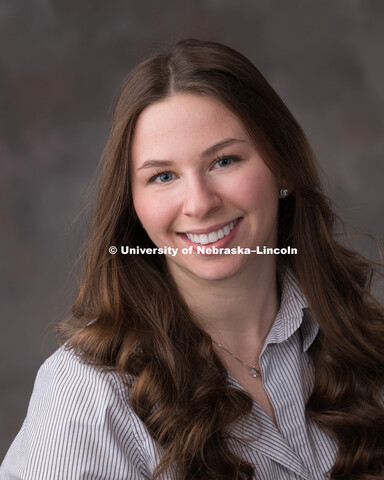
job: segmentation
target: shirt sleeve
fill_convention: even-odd
[[[61,480],[65,479],[78,480],[82,479],[103,480],[140,480],[152,478],[147,468],[138,432],[132,420],[133,413],[122,395],[122,387],[117,380],[116,375],[82,363],[76,355],[62,347],[42,365],[38,373],[30,403],[27,416],[21,429],[10,448],[0,469],[0,480]]]

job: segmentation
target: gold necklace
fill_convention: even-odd
[[[256,363],[252,366],[249,365],[240,359],[231,352],[226,348],[219,343],[213,340],[212,339],[213,343],[214,343],[234,358],[243,365],[248,368],[248,374],[254,378],[258,377],[260,374],[260,369],[258,368]]]

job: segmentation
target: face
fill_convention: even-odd
[[[210,97],[191,94],[178,94],[148,106],[139,117],[133,134],[131,152],[131,179],[134,207],[138,217],[150,238],[157,247],[170,247],[179,249],[176,256],[167,255],[167,261],[171,272],[176,280],[187,277],[203,281],[218,281],[258,269],[262,258],[274,256],[230,254],[197,254],[197,247],[233,248],[238,246],[253,249],[257,246],[276,247],[279,181],[267,166],[250,140],[240,120],[222,103]],[[183,254],[181,249],[190,247],[191,254]]]

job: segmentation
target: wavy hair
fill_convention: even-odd
[[[322,189],[311,149],[302,130],[282,100],[250,61],[236,51],[220,44],[189,39],[179,42],[172,50],[155,55],[137,66],[126,79],[116,106],[108,142],[103,155],[101,177],[94,215],[85,251],[83,276],[71,319],[61,325],[61,333],[71,347],[89,363],[111,367],[130,380],[127,385],[133,409],[161,448],[161,457],[154,473],[154,480],[175,465],[181,480],[251,479],[255,468],[231,451],[227,444],[228,429],[232,422],[245,418],[252,406],[252,399],[246,392],[230,387],[227,382],[227,372],[214,350],[211,338],[195,322],[168,270],[163,256],[129,255],[109,255],[109,245],[154,246],[138,221],[133,205],[130,187],[130,143],[138,116],[148,106],[169,96],[184,92],[213,97],[220,100],[239,118],[270,169],[286,178],[294,185],[294,193],[280,203],[278,237],[278,247],[295,246],[301,254],[280,256],[278,270],[287,265],[298,278],[311,310],[319,324],[319,333],[308,351],[314,372],[314,385],[306,406],[307,415],[325,432],[337,441],[338,453],[330,474],[330,480],[368,480],[384,478],[384,415],[380,395],[383,391],[384,312],[382,307],[370,293],[374,265],[335,239],[336,217]]]

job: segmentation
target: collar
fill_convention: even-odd
[[[274,322],[268,335],[264,347],[271,343],[280,343],[286,340],[300,328],[302,336],[302,348],[305,353],[313,342],[319,330],[319,326],[309,310],[307,302],[302,292],[297,279],[290,269],[286,269],[281,276],[281,290],[282,290],[280,307]]]

